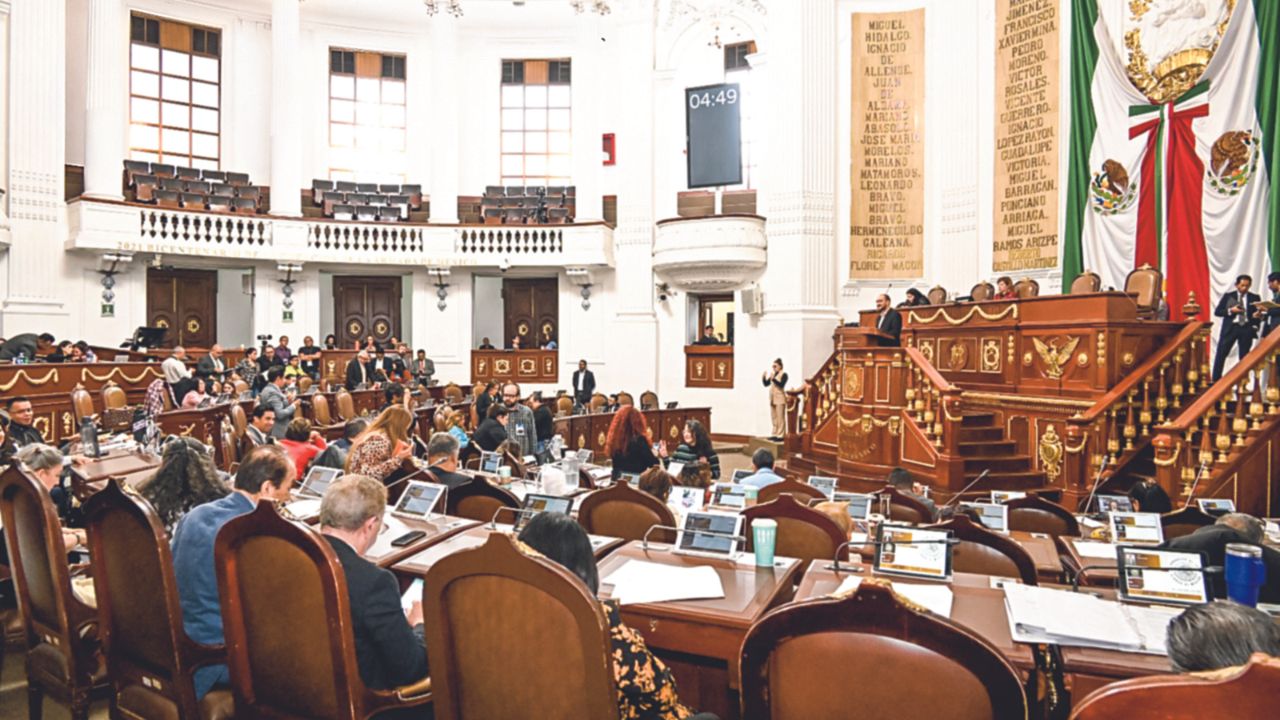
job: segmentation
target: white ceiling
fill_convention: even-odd
[[[447,12],[448,0],[438,0],[439,12],[430,18],[422,0],[302,0],[301,13],[303,22],[340,23],[356,27],[392,29],[425,28],[432,23],[451,23],[461,30],[482,27],[564,27],[570,23],[598,23],[602,17],[590,11],[577,15],[568,0],[524,0],[523,5],[517,5],[510,0],[459,0],[464,14],[459,20]],[[273,0],[196,0],[200,4],[269,17]],[[609,0],[615,12],[632,0]]]

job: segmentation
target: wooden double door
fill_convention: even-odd
[[[509,279],[503,278],[503,300],[505,317],[504,342],[508,346],[514,337],[520,337],[522,349],[532,349],[540,347],[546,333],[559,344],[558,309],[558,281],[554,278],[535,278]]]
[[[147,273],[147,325],[153,327],[163,327],[168,330],[162,342],[163,348],[178,345],[202,348],[212,347],[217,337],[216,314],[218,284],[216,271],[148,268]]]
[[[392,337],[403,338],[399,330],[401,321],[401,278],[397,276],[334,276],[333,281],[333,291],[335,306],[334,316],[337,327],[335,331],[340,347],[351,348],[356,341],[362,344],[370,334],[379,343],[385,343]]]

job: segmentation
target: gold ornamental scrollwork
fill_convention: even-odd
[[[998,339],[990,338],[983,341],[983,347],[981,357],[981,370],[988,372],[999,372],[1000,368],[1000,344]]]
[[[38,416],[33,419],[32,426],[39,430],[40,434],[46,438],[50,438],[50,428],[51,424],[50,417],[42,416]]]
[[[62,415],[63,433],[64,436],[71,435],[73,427],[73,421],[71,413],[68,411],[64,411]]]
[[[587,447],[587,439],[584,433],[580,433],[577,438],[577,448],[580,449]]]
[[[1062,462],[1064,450],[1063,442],[1056,432],[1054,424],[1048,424],[1039,442],[1039,454],[1041,469],[1051,483],[1057,480],[1061,474]]]
[[[189,318],[186,324],[186,332],[193,334],[198,333],[201,327],[199,321],[195,318]]]
[[[863,377],[864,369],[861,367],[845,367],[843,377],[842,394],[845,399],[852,400],[857,400],[862,398],[863,394]]]
[[[934,364],[934,346],[933,342],[922,342],[919,348],[922,355],[930,364]]]
[[[601,431],[598,435],[597,440],[597,446],[601,448],[605,448],[607,438],[605,432]]]
[[[987,321],[998,321],[1012,314],[1013,319],[1018,319],[1018,305],[1008,305],[1003,311],[989,313],[981,307],[975,306],[961,317],[954,318],[941,308],[928,315],[921,314],[914,310],[909,313],[909,323],[923,325],[932,323],[941,317],[950,325],[957,326],[968,322],[975,314]]]
[[[38,387],[51,382],[58,382],[59,377],[57,368],[49,370],[44,376],[38,379],[29,374],[27,370],[21,369],[16,372],[13,377],[8,383],[0,384],[0,392],[6,392],[18,384],[21,380],[25,380],[29,385]]]
[[[1151,461],[1158,467],[1169,467],[1175,465],[1178,461],[1181,455],[1182,446],[1182,442],[1178,440],[1170,457],[1166,460],[1162,460],[1157,457]]]
[[[952,370],[960,370],[965,368],[968,359],[967,348],[962,344],[958,342],[953,342],[950,347],[948,357],[948,367]]]
[[[519,373],[522,375],[529,375],[536,374],[537,368],[535,360],[531,358],[520,358]]]
[[[498,359],[494,361],[494,373],[500,375],[505,375],[509,374],[511,370],[510,361],[507,359]]]
[[[179,425],[179,436],[190,437],[196,427],[196,423],[192,423],[184,427],[184,426]]]
[[[896,416],[885,419],[877,418],[869,414],[864,414],[857,418],[847,419],[842,416],[837,416],[840,427],[861,429],[863,434],[869,434],[873,428],[882,428],[889,427],[891,435],[897,435],[901,420]]]
[[[669,429],[668,435],[672,440],[676,440],[679,436],[679,431],[676,425],[672,425]]]
[[[1089,358],[1087,354],[1082,351],[1076,358],[1077,365],[1083,368],[1089,366]]]
[[[135,376],[131,377],[125,373],[122,369],[118,367],[103,375],[99,375],[86,368],[82,369],[80,382],[82,383],[90,379],[95,381],[104,383],[110,381],[114,378],[118,377],[131,384],[137,384],[149,375],[159,378],[163,378],[163,374],[159,371],[153,368],[145,368]]]
[[[1130,352],[1125,352],[1122,356],[1121,361],[1123,366],[1127,368],[1133,366],[1136,361],[1134,353]]]
[[[1038,338],[1032,338],[1036,351],[1044,364],[1044,373],[1047,378],[1055,380],[1059,379],[1064,375],[1066,366],[1080,341],[1080,337],[1071,337],[1063,345],[1060,339],[1052,339],[1048,343]]]
[[[950,406],[951,404],[944,399],[941,403],[942,410],[945,417],[949,422],[961,422],[963,419],[963,414],[957,415],[952,414]]]

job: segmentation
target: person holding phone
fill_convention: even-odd
[[[783,364],[781,359],[777,358],[772,364],[770,371],[764,373],[762,377],[763,385],[768,388],[772,426],[771,441],[781,441],[786,431],[786,404],[785,387],[788,377],[783,370]]]
[[[412,446],[409,435],[414,416],[401,405],[394,405],[385,409],[353,443],[344,469],[347,474],[367,475],[383,482],[411,456]]]

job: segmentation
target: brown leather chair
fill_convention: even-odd
[[[608,398],[604,395],[600,393],[594,393],[590,399],[589,404],[590,411],[594,413],[599,411],[602,408],[608,404]]]
[[[345,422],[358,418],[358,414],[355,409],[353,399],[349,391],[342,389],[336,393],[335,399],[337,410],[337,420]]]
[[[220,467],[230,472],[234,473],[234,468],[238,467],[240,455],[240,441],[235,437],[234,432],[230,427],[223,426],[220,436],[222,461]]]
[[[1165,541],[1192,534],[1199,528],[1215,524],[1218,519],[1194,506],[1187,506],[1172,512],[1161,515],[1161,523]]]
[[[1078,522],[1074,515],[1064,507],[1035,495],[1030,495],[1004,503],[1008,509],[1008,526],[1010,530],[1044,533],[1054,537],[1079,537],[1080,531]]]
[[[635,405],[633,396],[627,392],[618,392],[617,397],[619,406],[624,406],[629,405],[633,406]]]
[[[653,526],[675,526],[675,518],[670,508],[659,499],[624,482],[620,482],[606,489],[595,491],[585,497],[578,511],[577,520],[587,532],[630,540],[642,540]],[[657,542],[674,543],[674,533],[667,531],[655,531],[648,539]]]
[[[609,627],[601,605],[579,578],[553,561],[519,551],[512,537],[494,532],[481,547],[449,555],[432,566],[423,582],[426,638],[434,685],[435,715],[439,720],[541,720],[551,718],[619,719]]]
[[[888,519],[898,521],[920,524],[925,524],[933,521],[933,514],[929,507],[915,498],[907,495],[890,486],[886,487],[874,494],[880,497],[886,495],[889,499],[889,508]]]
[[[320,393],[314,393],[309,399],[312,411],[312,418],[316,426],[316,429],[323,433],[325,429],[343,425],[344,423],[335,421],[331,413],[327,397]]]
[[[233,384],[237,398],[241,397],[245,393],[249,392],[250,388],[247,382],[243,380],[236,380]]]
[[[85,502],[84,510],[93,566],[93,575],[103,653],[115,694],[113,717],[216,720],[234,717],[234,704],[230,690],[213,690],[197,703],[192,677],[198,665],[224,661],[224,647],[199,645],[185,633],[168,537],[157,515],[148,503],[125,492],[115,480]]]
[[[773,483],[759,489],[757,496],[757,504],[767,503],[783,495],[792,495],[805,502],[809,500],[826,497],[821,491],[807,484],[791,479],[786,479],[780,482]]]
[[[993,298],[995,291],[993,286],[989,282],[983,281],[974,285],[970,292],[971,297],[974,302],[989,300]]]
[[[1089,270],[1085,270],[1072,281],[1069,290],[1070,295],[1096,293],[1101,290],[1101,277],[1096,273]]]
[[[72,720],[87,720],[92,697],[105,695],[109,690],[94,628],[97,623],[97,610],[84,604],[73,594],[60,523],[48,492],[40,482],[14,464],[0,473],[0,511],[26,647],[25,665],[30,719],[37,720],[42,716],[42,701],[46,693],[69,705]]]
[[[99,392],[104,409],[122,409],[128,407],[127,395],[125,391],[117,384],[112,381],[108,381]]]
[[[302,376],[297,382],[297,389],[299,394],[304,393],[311,388],[314,382],[310,376]]]
[[[761,517],[777,521],[777,533],[775,543],[775,554],[784,557],[797,558],[805,562],[812,560],[831,560],[838,552],[841,560],[848,560],[848,550],[845,544],[849,539],[834,520],[798,501],[795,495],[783,494],[768,502],[749,507],[742,511],[745,521],[744,531],[749,550],[753,545],[752,523]]]
[[[87,417],[92,419],[96,422],[96,416],[91,395],[82,385],[77,384],[70,394],[73,415],[75,422],[76,428],[78,428],[82,420]]]
[[[356,660],[350,605],[344,573],[333,549],[314,528],[282,519],[272,503],[264,501],[253,512],[233,519],[219,531],[215,544],[215,559],[230,674],[237,713],[245,717],[365,720],[377,712],[421,706],[431,701],[430,678],[390,691],[368,689],[362,682]]]
[[[1037,281],[1030,278],[1025,278],[1015,283],[1014,290],[1018,298],[1022,299],[1038,297],[1040,289]]]
[[[460,387],[456,383],[450,382],[445,387],[443,392],[445,400],[450,404],[463,402],[464,394]]]
[[[125,431],[131,427],[133,411],[128,405],[127,393],[118,385],[109,380],[100,391],[100,399],[102,406],[102,412],[100,418],[102,427],[109,431]]]
[[[888,587],[873,579],[867,579],[851,594],[783,605],[764,616],[749,629],[742,644],[739,677],[743,720],[766,720],[770,718],[816,718],[920,720],[1024,720],[1029,710],[1018,673],[996,647],[963,626],[902,601]]]
[[[556,398],[556,408],[555,412],[556,416],[567,416],[572,414],[574,406],[573,398],[566,395]]]
[[[474,476],[469,483],[454,488],[447,494],[447,515],[485,522],[491,521],[500,507],[519,508],[521,503],[513,493],[492,483],[480,476]],[[515,521],[515,514],[501,516],[497,519],[502,522],[511,523]]]
[[[992,531],[974,522],[966,515],[957,515],[946,521],[930,525],[929,529],[950,530],[959,543],[952,547],[952,568],[954,572],[960,572],[1018,578],[1026,585],[1038,585],[1036,566],[1029,553],[1018,543],[1006,536]]]
[[[946,303],[947,299],[947,293],[946,289],[940,286],[935,286],[928,291],[927,296],[930,305],[940,305]]]
[[[1134,678],[1106,685],[1090,694],[1077,704],[1070,716],[1071,720],[1129,720],[1133,718],[1163,718],[1187,720],[1209,717],[1254,718],[1274,717],[1276,690],[1280,685],[1280,661],[1257,653],[1246,666],[1233,672],[1214,673],[1212,677],[1193,675],[1160,675]]]
[[[1126,278],[1124,287],[1126,293],[1136,295],[1135,299],[1140,317],[1153,317],[1159,307],[1163,285],[1163,273],[1149,265],[1145,265],[1130,272]]]
[[[658,395],[652,391],[644,391],[640,397],[640,410],[658,410],[660,405]]]
[[[232,431],[237,441],[244,436],[248,425],[247,416],[243,407],[238,402],[233,402],[230,406],[229,413],[230,422]]]

